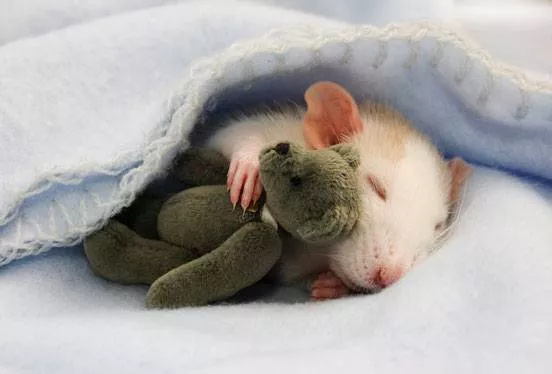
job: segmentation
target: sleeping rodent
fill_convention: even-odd
[[[356,103],[354,99],[343,87],[332,82],[316,82],[305,93],[307,108],[288,109],[280,112],[266,112],[234,120],[207,140],[207,146],[221,152],[231,160],[228,182],[230,197],[235,206],[239,202],[244,209],[261,195],[262,183],[259,177],[258,153],[266,144],[278,141],[290,141],[316,148],[326,147],[341,142],[350,143],[358,147],[362,159],[357,176],[362,186],[363,212],[351,236],[326,248],[287,247],[280,263],[274,272],[281,283],[293,283],[313,274],[320,274],[312,285],[312,296],[316,299],[337,298],[351,291],[376,292],[396,282],[411,268],[439,246],[449,229],[455,208],[471,168],[460,157],[446,161],[429,139],[413,127],[405,117],[390,107],[372,102]]]

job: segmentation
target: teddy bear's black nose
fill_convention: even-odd
[[[289,143],[281,142],[283,143],[278,143],[274,148],[277,153],[281,155],[286,155],[289,151],[290,147]]]

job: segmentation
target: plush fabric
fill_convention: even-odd
[[[224,306],[163,312],[144,311],[145,287],[123,286],[106,282],[92,274],[80,248],[53,250],[43,255],[14,262],[0,272],[0,294],[2,298],[0,365],[9,373],[45,372],[74,373],[164,372],[169,373],[255,373],[310,372],[325,373],[366,371],[382,373],[413,372],[425,373],[550,372],[552,269],[550,246],[552,242],[552,190],[523,183],[498,172],[478,169],[470,183],[457,233],[440,251],[412,271],[401,281],[381,294],[328,302],[288,305],[279,303]],[[305,296],[290,288],[263,294],[266,301],[302,300]]]
[[[260,175],[263,181],[264,193],[257,202],[244,211],[232,205],[225,182],[214,184],[227,174],[230,163],[221,153],[202,148],[190,149],[181,154],[170,173],[193,183],[190,187],[161,201],[150,196],[140,196],[130,208],[84,240],[84,248],[90,266],[96,274],[112,281],[124,284],[151,284],[147,297],[146,305],[151,308],[176,308],[200,306],[227,299],[263,280],[278,264],[287,245],[296,247],[302,243],[304,248],[313,243],[324,246],[351,233],[361,214],[361,197],[356,170],[360,162],[358,149],[342,144],[311,151],[298,144],[279,143],[262,149],[260,157]],[[297,179],[296,185],[290,186],[290,175]]]
[[[0,48],[0,263],[6,266],[0,269],[0,368],[12,372],[222,372],[281,372],[290,370],[326,373],[348,370],[387,372],[549,372],[552,367],[549,351],[552,344],[552,189],[552,82],[529,79],[439,26],[423,23],[378,28],[351,25],[317,16],[259,5],[225,2],[185,2],[128,11],[113,11],[108,18],[77,18],[68,25],[12,34]],[[56,247],[75,245],[131,200],[166,167],[178,150],[201,140],[213,129],[217,117],[237,108],[290,97],[300,101],[304,88],[319,78],[336,80],[360,98],[376,98],[390,103],[411,118],[415,125],[432,137],[443,151],[501,171],[478,168],[470,183],[457,231],[446,246],[382,294],[319,304],[289,305],[257,304],[149,313],[143,310],[145,288],[113,285],[92,276],[79,247],[53,250],[38,257],[27,256]],[[291,289],[261,292],[264,300],[300,300],[305,296]]]

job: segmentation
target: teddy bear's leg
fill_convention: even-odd
[[[163,205],[170,197],[153,197],[144,194],[137,197],[130,206],[124,209],[117,215],[113,219],[123,224],[140,236],[144,238],[158,240],[159,238],[157,227],[157,218]]]
[[[261,280],[274,265],[281,254],[281,241],[276,230],[269,225],[261,222],[250,222],[243,226],[215,250],[197,259],[170,271],[152,284],[147,296],[147,308],[172,308],[204,305],[212,302],[226,299],[243,289]]]
[[[84,249],[90,265],[96,274],[113,281],[128,284],[150,284],[162,275],[175,268],[197,257],[193,252],[161,241],[146,239],[141,237],[124,225],[114,220],[110,220],[108,224],[100,230],[87,237],[84,242]]]
[[[171,170],[171,174],[179,180],[189,186],[214,185],[226,184],[229,162],[224,155],[216,151],[202,148],[189,148],[177,157]]]

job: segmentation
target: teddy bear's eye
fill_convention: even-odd
[[[293,186],[297,186],[301,185],[302,181],[300,177],[296,176],[294,176],[290,178],[290,182]]]

